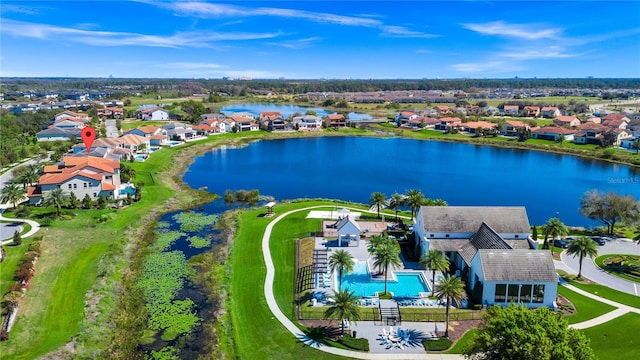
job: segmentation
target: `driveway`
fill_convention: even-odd
[[[605,285],[614,289],[638,296],[640,296],[640,283],[631,282],[609,274],[597,267],[591,258],[584,258],[582,268],[582,275],[597,283]],[[598,255],[613,254],[627,254],[640,256],[640,245],[629,240],[618,240],[609,241],[604,245],[598,247]],[[563,263],[577,273],[579,269],[579,258],[567,255],[566,251],[561,254]]]

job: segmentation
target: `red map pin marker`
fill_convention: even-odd
[[[81,136],[86,148],[87,154],[89,154],[92,144],[96,137],[96,133],[94,129],[89,126],[85,126],[81,131]]]

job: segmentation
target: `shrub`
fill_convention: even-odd
[[[346,334],[338,340],[339,343],[347,347],[355,350],[364,351],[369,351],[369,343],[368,339],[364,338],[355,338],[348,334]]]
[[[443,351],[448,349],[452,345],[452,341],[445,337],[434,340],[427,339],[423,339],[423,345],[425,349],[425,350],[432,351]]]
[[[16,210],[15,215],[18,218],[26,218],[30,216],[32,212],[32,211],[31,207],[27,206],[21,206]]]

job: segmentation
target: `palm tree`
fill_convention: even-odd
[[[584,236],[580,236],[579,238],[568,241],[567,254],[576,256],[577,254],[579,257],[579,269],[578,278],[581,278],[581,273],[583,258],[586,256],[591,257],[589,258],[597,257],[598,253],[598,248],[596,242],[589,238]]]
[[[0,200],[4,203],[12,203],[14,209],[16,208],[17,202],[22,200],[26,194],[26,190],[16,184],[8,184],[1,190],[0,195]]]
[[[439,297],[446,297],[446,318],[445,337],[448,337],[449,323],[449,313],[450,309],[451,301],[455,301],[457,302],[463,298],[465,294],[464,288],[464,284],[459,277],[455,276],[446,275],[435,287],[435,295]]]
[[[360,306],[359,308],[357,301],[359,297],[354,295],[354,293],[347,290],[339,290],[334,296],[329,297],[335,301],[335,303],[325,310],[325,318],[337,318],[341,320],[355,321],[361,320]],[[341,331],[344,335],[344,322],[341,321]]]
[[[67,197],[59,187],[46,195],[44,199],[44,206],[54,206],[56,209],[56,215],[59,216],[61,212],[61,208],[67,201]]]
[[[423,205],[425,201],[425,198],[423,194],[419,190],[415,189],[410,189],[412,190],[407,191],[407,197],[406,202],[409,207],[411,207],[412,213],[412,218],[416,216],[418,211],[419,207]]]
[[[338,271],[339,281],[339,289],[341,289],[343,273],[347,272],[348,273],[353,271],[354,265],[354,259],[352,255],[348,252],[344,250],[338,250],[332,254],[329,258],[329,265],[331,272]]]
[[[368,252],[371,254],[375,253],[377,247],[379,246],[386,241],[388,241],[388,239],[386,236],[378,234],[374,234],[376,235],[372,235],[369,239],[369,243]]]
[[[380,192],[375,192],[371,194],[370,200],[369,202],[371,206],[376,206],[377,208],[377,215],[379,219],[380,217],[380,210],[381,206],[386,205],[386,197],[384,193]]]
[[[15,177],[13,180],[13,182],[22,184],[23,188],[26,188],[27,186],[37,182],[39,179],[39,166],[36,164],[30,164],[26,166],[21,167],[16,170]]]
[[[443,252],[438,250],[433,249],[422,255],[419,261],[420,266],[432,270],[432,283],[435,287],[435,275],[436,271],[444,272],[449,270],[450,265],[449,261],[446,256]]]
[[[389,207],[390,208],[395,210],[395,215],[396,221],[398,218],[398,214],[397,216],[398,210],[399,208],[405,205],[405,200],[406,200],[404,195],[398,193],[394,193],[391,197]]]
[[[553,218],[549,219],[544,228],[545,230],[545,234],[551,236],[551,247],[553,251],[553,241],[558,237],[562,237],[568,235],[569,231],[565,224],[560,221],[558,217]]]
[[[395,240],[388,239],[376,247],[374,254],[374,266],[380,268],[384,272],[385,278],[385,282],[384,293],[387,294],[387,280],[388,270],[390,266],[401,266],[402,263],[399,257],[400,248],[398,244]]]

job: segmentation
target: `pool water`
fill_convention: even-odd
[[[350,273],[344,275],[342,281],[342,290],[348,289],[353,292],[357,296],[375,296],[376,292],[384,293],[384,278],[381,280],[372,280],[370,276],[366,262],[357,262],[354,266],[354,272]],[[421,274],[417,273],[395,272],[395,277],[397,281],[394,280],[391,271],[388,275],[387,287],[387,291],[392,292],[395,297],[418,297],[420,292],[430,292],[429,287],[424,280]]]

